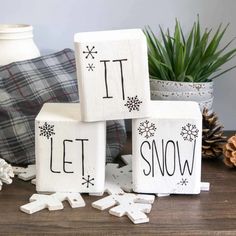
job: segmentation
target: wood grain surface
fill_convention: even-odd
[[[175,195],[168,197],[156,198],[151,213],[149,214],[150,222],[145,224],[135,225],[126,217],[119,218],[111,215],[106,211],[100,211],[91,207],[91,203],[100,198],[83,194],[86,204],[85,208],[72,209],[65,201],[63,210],[51,212],[44,210],[32,215],[28,215],[20,211],[19,207],[27,203],[29,198],[35,191],[35,186],[30,183],[15,178],[13,184],[9,185],[4,185],[2,191],[0,191],[0,235],[85,235],[236,235],[236,170],[228,169],[223,163],[221,159],[211,161],[203,161],[202,170],[202,181],[209,181],[211,184],[210,192],[203,192],[199,195]],[[130,137],[124,152],[131,153],[131,144]]]

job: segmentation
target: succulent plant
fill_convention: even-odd
[[[236,54],[236,49],[232,49],[226,52],[227,49],[234,39],[221,48],[220,47],[220,43],[229,25],[223,28],[221,23],[214,34],[212,34],[212,29],[206,29],[202,32],[200,25],[199,16],[197,20],[193,25],[191,30],[188,36],[185,36],[178,20],[176,20],[175,29],[172,36],[168,28],[166,34],[160,26],[161,39],[159,39],[153,32],[150,27],[147,28],[143,31],[146,35],[148,45],[149,71],[150,77],[154,79],[184,82],[209,82],[236,67],[236,65],[227,69],[221,70],[221,66],[231,60]]]

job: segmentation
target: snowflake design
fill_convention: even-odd
[[[137,110],[135,111],[139,111],[140,104],[143,102],[139,100],[137,95],[134,97],[128,97],[128,101],[124,105],[125,107],[126,105],[129,110],[129,112],[133,111]]]
[[[196,127],[196,125],[191,125],[193,124],[188,123],[186,126],[182,127],[182,130],[180,134],[183,138],[183,139],[191,142],[197,138],[198,137],[198,133],[199,131]]]
[[[144,134],[145,134],[144,137],[147,139],[153,136],[154,136],[156,129],[157,129],[154,123],[152,123],[147,120],[144,120],[146,121],[140,123],[140,125],[138,129],[140,135],[142,136]]]
[[[176,184],[180,185],[185,186],[188,184],[188,180],[186,178],[184,179],[183,177],[181,181]]]
[[[92,186],[94,186],[94,183],[91,182],[95,180],[94,178],[90,178],[90,175],[88,175],[87,179],[83,177],[82,178],[85,182],[82,183],[82,185],[87,184],[87,189],[91,183]]]
[[[54,129],[54,125],[51,125],[46,122],[45,122],[43,126],[39,126],[40,132],[40,136],[48,137],[47,138],[48,140],[51,136],[55,135]]]
[[[94,63],[90,64],[89,62],[87,67],[85,67],[89,70],[87,71],[94,71],[95,66],[92,64]]]
[[[97,51],[94,51],[95,47],[96,46],[92,46],[90,50],[88,45],[87,47],[86,45],[87,51],[83,51],[83,54],[87,54],[85,57],[87,60],[90,55],[93,60],[95,58],[93,54],[97,54]]]

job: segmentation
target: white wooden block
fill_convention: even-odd
[[[110,163],[106,165],[105,180],[105,186],[104,191],[110,194],[123,194],[124,192],[120,185],[118,183],[117,185],[116,177],[117,179],[117,174],[119,165],[117,164],[110,164]]]
[[[127,165],[130,165],[131,167],[132,163],[132,155],[131,154],[127,154],[125,155],[121,155],[121,158],[123,162]]]
[[[199,194],[201,185],[201,150],[202,128],[202,116],[198,104],[194,102],[166,101],[151,101],[152,116],[147,119],[134,119],[132,125],[133,138],[132,136],[133,146],[133,188],[135,192],[170,194]]]
[[[20,167],[14,166],[13,169],[14,173],[19,177],[17,178],[24,180],[24,181],[28,181],[35,178],[36,176],[36,166],[34,165],[29,165],[25,168],[24,167]]]
[[[82,118],[83,121],[92,121],[136,118],[147,117],[149,109],[150,94],[146,38],[141,29],[132,29],[130,30],[102,31],[96,32],[77,33],[74,38],[76,58],[77,74],[79,84]]]
[[[106,122],[93,122],[87,123],[81,122],[80,115],[80,105],[75,103],[66,104],[60,103],[49,103],[44,105],[38,116],[36,118],[35,126],[36,136],[36,164],[37,168],[36,175],[36,189],[40,192],[104,192],[105,170],[106,134]]]
[[[121,217],[125,215],[127,215],[129,218],[134,224],[145,223],[149,221],[149,219],[145,213],[149,213],[151,210],[152,205],[151,205],[154,201],[155,200],[155,196],[149,195],[141,195],[143,194],[138,195],[129,193],[126,193],[122,195],[116,195],[118,194],[108,196],[93,203],[92,204],[93,207],[98,209],[100,210],[104,210],[110,207],[115,206],[109,210],[109,213],[116,216]]]
[[[10,179],[14,177],[14,174],[12,166],[5,161],[4,159],[0,158],[0,191],[2,188],[3,183],[10,184],[12,183],[12,179]]]

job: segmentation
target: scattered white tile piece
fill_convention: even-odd
[[[125,215],[127,215],[131,221],[135,224],[144,223],[149,222],[149,219],[145,213],[149,213],[151,210],[152,205],[151,205],[154,201],[155,200],[155,196],[151,195],[147,195],[139,194],[138,195],[129,193],[123,193],[125,194],[121,195],[114,194],[101,199],[93,203],[92,204],[93,207],[98,209],[100,210],[104,210],[110,207],[115,206],[109,210],[109,213],[116,216],[121,217]]]
[[[121,155],[121,158],[123,162],[127,165],[130,165],[131,167],[132,163],[132,155],[131,154],[127,154],[125,155]]]
[[[14,166],[13,169],[13,173],[14,171],[15,175],[17,175],[19,179],[21,179],[25,181],[28,181],[35,178],[36,176],[36,165],[28,165],[26,168]]]
[[[106,191],[110,194],[121,194],[125,192],[123,191],[130,192],[132,191],[132,162],[131,155],[122,155],[121,158],[125,163],[126,165],[119,168],[119,164],[107,164],[106,167],[106,182],[105,180]]]
[[[30,199],[30,203],[24,205],[20,207],[20,210],[28,214],[32,214],[46,208],[51,211],[54,210],[58,210],[63,209],[63,205],[60,200],[51,195],[35,194],[33,194]]]
[[[80,193],[57,193],[53,194],[53,196],[62,202],[66,200],[67,200],[72,208],[77,208],[86,206],[85,205],[85,203]]]
[[[26,168],[17,166],[13,166],[12,169],[13,167],[13,171],[15,175],[17,175],[25,171]]]
[[[45,103],[35,120],[35,144],[36,150],[35,154],[37,166],[37,179],[36,190],[39,192],[72,192],[89,193],[100,192],[104,191],[105,175],[106,140],[106,121],[96,122],[81,122],[81,107],[79,103]]]
[[[83,199],[79,193],[55,193],[50,195],[38,194],[33,194],[30,199],[30,203],[24,205],[20,207],[20,210],[28,214],[32,214],[46,208],[51,211],[54,210],[59,210],[63,209],[63,206],[62,201],[63,201],[67,200],[72,208],[84,207],[85,203]]]
[[[87,32],[82,32],[75,34],[74,39],[77,75],[80,91],[81,114],[82,120],[88,122],[104,120],[131,119],[141,117],[145,117],[149,116],[150,92],[147,52],[147,43],[146,38],[141,29],[129,29],[127,30],[122,30]],[[93,94],[91,97],[91,90]]]
[[[34,185],[36,185],[36,178],[35,178],[31,180],[31,183]]]
[[[135,192],[146,193],[195,194],[200,194],[201,164],[202,117],[199,106],[196,102],[180,101],[151,101],[152,113],[149,118],[135,119],[132,120],[132,154],[134,158],[132,162],[133,180],[133,189]]]
[[[132,170],[131,155],[122,155],[121,158],[124,162],[126,165],[122,167],[119,168],[119,164],[111,163],[107,164],[105,168],[105,185],[104,192],[106,192],[110,194],[124,194],[124,191],[129,192],[133,191],[132,190]],[[100,192],[101,193],[92,193],[89,195],[97,196],[101,196],[104,194]]]
[[[156,196],[161,197],[166,197],[171,195],[167,193],[166,193],[157,193]]]
[[[124,194],[124,192],[120,186],[115,180],[116,180],[117,176],[117,170],[119,169],[119,165],[117,164],[107,164],[105,168],[106,168],[105,173],[105,185],[104,192],[106,192],[110,194]]]
[[[201,188],[200,186],[201,190],[202,191],[209,191],[210,189],[210,183],[208,182],[201,182]]]

